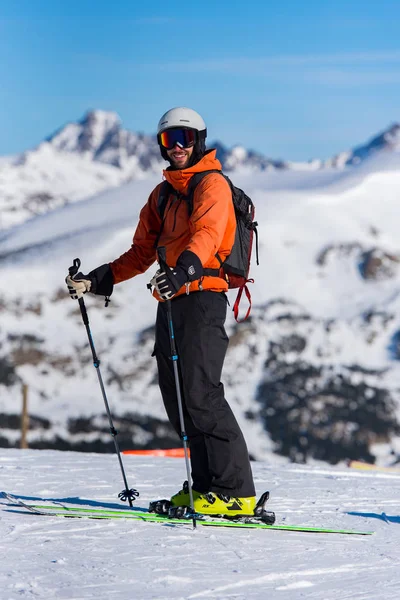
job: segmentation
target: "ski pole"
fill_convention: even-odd
[[[130,507],[132,507],[132,503],[135,498],[139,496],[139,492],[133,488],[129,489],[124,469],[118,442],[116,438],[118,433],[113,424],[112,418],[105,390],[100,369],[100,361],[97,356],[90,327],[89,320],[83,297],[78,299],[78,300],[83,322],[86,329],[93,359],[93,363],[96,370],[109,422],[110,432],[113,439],[121,470],[125,487],[125,489],[117,495],[123,501],[128,500]],[[79,270],[81,263],[80,258],[75,258],[72,265],[69,269],[69,274],[72,278]]]
[[[175,340],[172,316],[171,300],[166,300],[168,323],[171,352],[171,358],[173,365],[178,407],[181,431],[181,437],[183,445],[189,492],[190,506],[192,515],[193,527],[196,528],[196,515],[194,509],[193,492],[192,488],[190,467],[188,453],[188,438],[185,429],[180,384],[178,370],[178,357]],[[157,248],[157,251],[160,267],[166,270],[169,268],[166,262],[166,248],[162,246]]]

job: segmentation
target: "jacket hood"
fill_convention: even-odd
[[[193,165],[185,169],[179,170],[171,170],[167,169],[162,172],[166,180],[172,185],[174,189],[183,194],[186,193],[190,179],[196,173],[211,170],[223,170],[220,162],[216,157],[216,150],[212,149],[207,151],[200,161]]]

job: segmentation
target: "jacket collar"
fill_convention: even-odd
[[[211,170],[223,170],[220,162],[216,157],[216,149],[212,149],[207,151],[200,161],[186,169],[178,170],[171,170],[167,169],[163,171],[164,178],[172,185],[174,189],[183,194],[186,193],[190,179],[196,173]]]

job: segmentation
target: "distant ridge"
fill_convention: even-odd
[[[106,189],[117,187],[129,181],[160,175],[166,164],[161,158],[155,135],[131,132],[123,127],[120,117],[114,112],[99,110],[90,110],[78,121],[68,123],[46,138],[36,147],[13,157],[0,158],[0,230],[21,223],[34,216],[46,213],[66,204],[94,195]],[[229,148],[219,141],[209,142],[208,147],[216,149],[224,171],[246,174],[287,170],[301,171],[348,168],[361,163],[369,157],[380,154],[400,152],[400,125],[395,123],[365,144],[339,154],[326,161],[315,159],[308,162],[293,162],[280,159],[273,159],[239,145]]]

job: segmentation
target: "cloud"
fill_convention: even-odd
[[[264,57],[244,57],[221,59],[210,59],[201,61],[173,62],[158,65],[164,70],[179,72],[205,72],[238,73],[271,72],[277,68],[320,67],[327,67],[335,65],[349,66],[400,62],[400,50],[392,51],[342,53],[310,55],[283,55]]]
[[[312,72],[307,73],[305,79],[314,83],[317,83],[334,86],[350,86],[373,85],[396,84],[400,83],[400,70],[386,71],[362,71],[324,70],[326,71]]]
[[[288,84],[298,83],[300,81],[315,85],[336,86],[348,86],[387,85],[400,83],[400,50],[386,51],[296,55],[280,55],[263,57],[213,58],[205,60],[197,60],[162,62],[144,62],[106,57],[100,55],[80,54],[80,61],[102,69],[112,69],[114,74],[118,68],[134,74],[156,74],[160,72],[175,74],[194,74],[219,75],[268,78],[272,81]],[[155,24],[159,22],[160,17],[153,20]]]
[[[293,83],[299,79],[314,84],[329,86],[348,86],[387,85],[400,83],[400,49],[391,51],[355,52],[327,54],[292,55],[281,55],[265,57],[246,57],[180,62],[161,63],[151,66],[165,72],[176,73],[201,73],[226,75],[267,77],[276,81]]]

